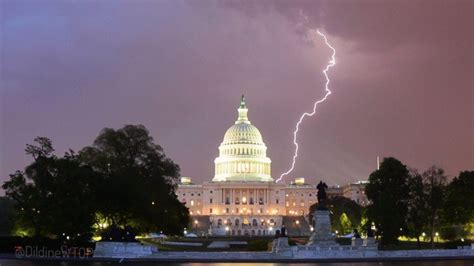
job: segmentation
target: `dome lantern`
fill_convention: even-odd
[[[235,123],[235,124],[242,123],[246,123],[250,124],[250,122],[248,119],[247,112],[248,114],[248,109],[247,109],[244,95],[242,95],[241,98],[240,105],[238,109],[238,119]]]

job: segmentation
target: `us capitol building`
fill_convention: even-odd
[[[300,234],[308,233],[312,229],[308,222],[309,207],[317,202],[316,193],[316,186],[304,183],[304,178],[296,178],[294,182],[288,185],[275,182],[271,175],[271,160],[267,155],[267,148],[260,132],[248,119],[248,109],[243,95],[238,110],[238,117],[235,123],[226,132],[223,140],[219,147],[219,156],[214,160],[215,166],[215,173],[211,182],[205,182],[199,185],[191,183],[191,178],[182,177],[176,193],[180,201],[188,207],[192,218],[189,230],[200,234],[223,235],[272,235],[284,225],[290,233],[290,228],[297,229]],[[332,187],[327,191],[329,196],[347,196],[362,205],[366,205],[367,200],[364,193],[364,183],[359,182],[340,187]]]

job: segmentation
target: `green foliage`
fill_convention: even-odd
[[[179,176],[179,167],[170,159],[166,157],[161,147],[153,143],[153,139],[146,128],[141,125],[128,125],[118,130],[107,128],[103,130],[94,142],[93,146],[84,148],[80,152],[80,157],[83,162],[92,166],[94,170],[100,173],[103,177],[100,181],[97,194],[98,198],[97,206],[98,210],[109,224],[114,224],[121,227],[132,226],[139,232],[162,231],[168,234],[181,234],[184,227],[188,224],[189,216],[187,208],[179,201],[174,193]]]
[[[180,234],[188,222],[189,216],[187,208],[179,201],[174,193],[179,175],[179,167],[166,157],[161,147],[155,144],[145,127],[129,125],[119,130],[104,129],[94,142],[93,146],[84,148],[78,156],[71,151],[63,157],[58,157],[52,154],[54,150],[50,140],[43,137],[35,139],[36,144],[27,146],[25,151],[34,157],[34,162],[27,166],[24,172],[18,171],[11,175],[9,180],[3,184],[7,196],[13,200],[17,211],[16,224],[16,232],[30,232],[34,235],[46,236],[56,238],[78,238],[89,237],[99,223],[113,224],[121,228],[132,226],[138,232],[162,231],[169,235]]]
[[[345,234],[349,233],[353,231],[352,224],[348,217],[346,213],[342,213],[339,219],[340,221],[341,230],[340,232],[344,234]]]
[[[400,228],[406,228],[405,221],[408,209],[407,205],[407,201],[409,194],[409,172],[406,166],[396,159],[391,157],[384,159],[380,166],[380,169],[372,173],[369,178],[369,183],[366,187],[366,194],[371,203],[368,207],[367,213],[369,220],[374,222],[377,229],[376,233],[382,236],[382,244],[395,243],[400,235]]]
[[[74,238],[78,236],[90,235],[92,229],[95,206],[93,184],[97,176],[90,167],[81,165],[74,153],[68,153],[62,159],[50,154],[53,150],[50,140],[44,138],[36,138],[35,140],[40,146],[28,145],[27,151],[30,150],[35,160],[32,164],[26,167],[25,173],[18,171],[10,176],[10,180],[3,184],[7,196],[14,200],[17,213],[17,229],[21,231],[30,231],[35,235],[58,237],[70,236]]]

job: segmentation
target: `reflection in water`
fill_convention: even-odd
[[[252,265],[261,266],[281,266],[285,265],[306,266],[314,265],[325,266],[340,266],[344,265],[351,266],[427,266],[474,266],[474,260],[455,260],[433,261],[417,261],[409,262],[405,261],[395,262],[349,262],[327,263],[226,263],[170,263],[148,262],[130,262],[124,261],[121,263],[117,261],[113,262],[97,262],[75,261],[62,262],[58,261],[37,261],[15,260],[4,260],[0,259],[0,266],[77,266],[81,265],[90,266],[112,266],[135,265],[151,266],[159,264],[163,265],[184,266],[254,266]]]

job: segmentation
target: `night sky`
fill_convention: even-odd
[[[194,182],[210,181],[213,176],[213,162],[226,129],[235,122],[240,94],[246,95],[250,121],[260,129],[272,160],[272,172],[275,179],[288,168],[293,151],[292,134],[296,120],[302,112],[311,110],[313,102],[324,95],[324,77],[321,72],[330,58],[331,52],[314,32],[318,28],[325,33],[337,51],[337,65],[329,71],[333,93],[318,109],[317,116],[306,120],[300,130],[300,155],[294,173],[284,181],[303,175],[310,182],[324,180],[331,185],[366,179],[376,166],[376,156],[394,156],[406,164],[422,171],[434,164],[444,168],[451,178],[463,170],[474,170],[474,102],[473,1],[220,1],[24,1],[2,0],[1,5],[1,89],[0,182],[33,160],[24,154],[25,145],[38,135],[52,138],[58,156],[70,148],[77,150],[91,144],[103,127],[119,128],[127,124],[143,124],[149,129],[156,142],[164,148],[165,153],[181,166],[181,175],[192,177]]]

